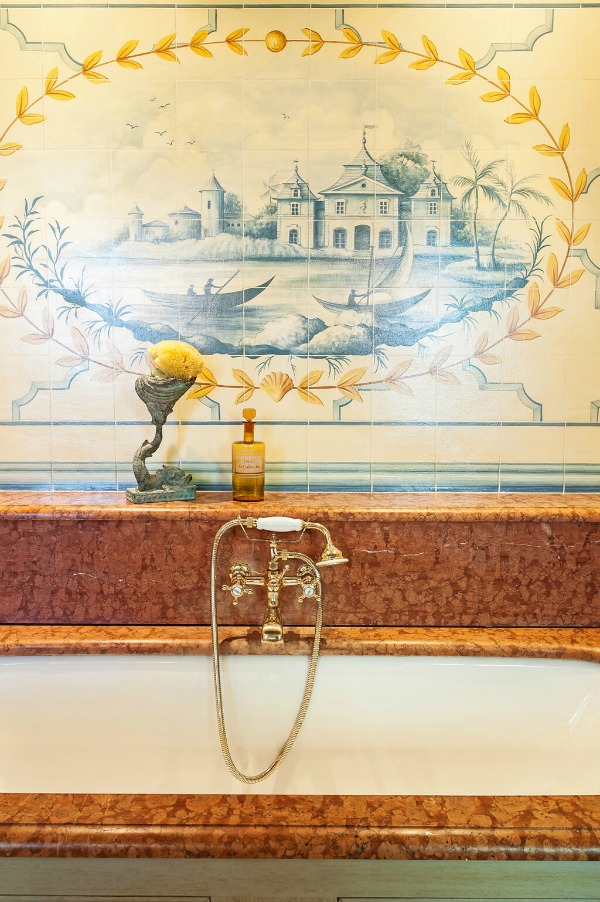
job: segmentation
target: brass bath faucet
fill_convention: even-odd
[[[267,778],[282,762],[290,750],[299,732],[309,705],[318,665],[323,615],[323,604],[320,571],[321,567],[348,561],[333,544],[328,529],[320,524],[287,517],[243,518],[239,516],[220,527],[214,539],[211,560],[211,621],[213,668],[217,722],[220,745],[227,768],[236,779],[245,784],[255,784]],[[300,590],[299,600],[315,599],[315,631],[307,678],[301,703],[290,733],[272,763],[258,774],[246,774],[237,767],[231,755],[224,716],[217,615],[216,582],[217,564],[220,542],[224,534],[235,527],[241,528],[250,540],[247,529],[263,530],[269,532],[269,562],[265,573],[255,573],[248,564],[236,562],[231,565],[229,571],[230,584],[222,586],[223,591],[229,592],[234,606],[246,594],[252,594],[253,586],[266,586],[268,600],[262,628],[262,641],[271,643],[284,641],[279,602],[280,588],[287,586],[297,586]],[[326,546],[316,562],[303,553],[282,548],[277,534],[287,532],[303,532],[310,529],[318,530],[325,536]],[[289,561],[297,561],[295,572],[289,575],[290,567]]]
[[[247,563],[234,563],[229,570],[230,585],[223,585],[222,589],[231,593],[232,601],[235,606],[244,594],[252,594],[252,586],[264,586],[267,590],[267,607],[262,627],[261,635],[264,642],[283,642],[283,634],[279,598],[281,587],[298,586],[301,591],[298,601],[314,598],[321,599],[320,567],[348,562],[341,552],[333,545],[329,531],[320,524],[286,517],[238,518],[239,526],[269,531],[271,535],[269,540],[270,556],[266,574],[255,573]],[[302,553],[280,548],[280,541],[274,534],[279,532],[304,531],[308,529],[315,529],[323,533],[326,539],[326,546],[317,563]],[[287,575],[291,568],[287,561],[298,560],[301,564],[293,575]]]

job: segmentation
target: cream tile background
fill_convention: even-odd
[[[477,4],[332,8],[240,8],[137,3],[124,8],[92,7],[84,1],[56,7],[3,4],[0,22],[0,264],[0,379],[0,486],[8,488],[124,487],[132,482],[129,461],[140,442],[151,433],[148,414],[134,392],[135,373],[144,372],[143,349],[171,331],[198,346],[219,383],[205,401],[183,399],[170,419],[158,457],[193,472],[200,488],[228,488],[230,444],[240,434],[239,369],[252,379],[261,435],[268,443],[269,485],[296,490],[596,490],[600,488],[600,207],[600,130],[595,112],[600,98],[600,9],[573,4],[549,11],[541,4],[481,9]],[[483,267],[473,270],[474,248],[442,240],[433,248],[416,239],[411,285],[431,289],[425,299],[395,320],[343,310],[339,316],[318,306],[315,296],[344,303],[350,288],[375,283],[385,264],[384,252],[334,251],[327,245],[339,221],[325,211],[322,241],[305,241],[313,221],[299,216],[303,248],[288,245],[289,218],[280,224],[279,240],[255,238],[259,210],[298,169],[318,201],[358,153],[372,167],[408,139],[421,147],[460,207],[460,176],[470,175],[464,143],[470,141],[481,166],[496,160],[496,176],[510,163],[521,184],[547,195],[547,202],[523,194],[526,217],[512,206],[498,236],[498,270],[489,269],[490,244],[503,210],[479,191],[478,223]],[[192,317],[190,309],[151,302],[142,290],[184,295],[192,282],[199,293],[207,277],[249,289],[273,275],[273,282],[256,301],[219,320]],[[202,229],[210,225],[200,192],[214,173],[225,191],[238,196],[243,207],[216,238],[177,240],[174,219],[185,206],[203,214]],[[16,234],[37,197],[27,228],[34,261],[20,272]],[[512,98],[493,104],[479,100],[498,85],[498,65],[510,73]],[[538,120],[508,125],[506,116],[531,109],[532,84],[542,100]],[[573,208],[549,179],[573,185],[584,170],[585,187]],[[543,156],[534,146],[555,142],[566,122],[571,136],[563,155]],[[530,320],[527,299],[533,283],[553,317]],[[448,77],[466,71],[458,49],[471,53],[478,71],[466,84],[448,84]],[[569,251],[556,220],[575,230],[590,222],[589,234]],[[55,68],[58,86],[76,95],[69,101],[44,96],[46,78]],[[114,55],[129,39],[139,42],[131,52],[142,68],[120,67]],[[295,387],[278,400],[267,390],[276,373],[287,374]],[[206,28],[211,57],[197,55],[187,46],[193,34]],[[57,271],[47,253],[58,227],[67,229]],[[426,55],[423,34],[433,43],[440,60],[423,71],[410,66]],[[158,41],[171,34],[178,61],[160,59],[153,50]],[[394,60],[374,66],[393,33],[404,49]],[[552,254],[562,277],[583,268],[573,285],[552,288]],[[15,120],[15,102],[27,90],[26,115],[43,114],[40,123]],[[543,242],[536,264],[529,263],[535,224],[543,222]],[[143,211],[145,240],[134,241],[132,209]],[[232,51],[225,38],[243,28],[243,54]],[[325,40],[321,49],[307,56],[309,28]],[[360,217],[375,236],[382,225],[364,207]],[[101,49],[90,79],[81,73],[82,62]],[[511,282],[518,260],[529,270],[520,288]],[[340,58],[354,37],[365,44],[353,57]],[[339,391],[349,377],[362,402]],[[537,332],[526,341],[509,337],[510,330]],[[264,38],[272,41],[288,42],[280,52],[270,52]],[[318,333],[307,347],[299,332],[309,328]],[[310,378],[310,398],[297,389]],[[356,221],[347,219],[350,247]],[[486,344],[488,360],[475,356]]]

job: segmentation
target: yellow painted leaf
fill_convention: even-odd
[[[14,153],[22,148],[22,145],[15,143],[7,143],[0,145],[0,156],[8,156]]]
[[[7,318],[18,318],[22,315],[19,311],[11,307],[5,306],[0,306],[0,316]]]
[[[561,220],[557,218],[556,223],[557,227],[557,231],[560,236],[566,243],[570,245],[572,237],[570,228]]]
[[[247,51],[242,46],[242,45],[234,41],[227,41],[227,46],[234,52],[239,55],[248,56]]]
[[[529,287],[528,294],[528,305],[531,316],[535,314],[540,304],[540,293],[538,285],[534,282],[532,282]]]
[[[576,180],[574,195],[573,199],[576,201],[578,200],[585,188],[587,183],[587,173],[585,169],[582,169]]]
[[[345,49],[340,53],[339,58],[344,59],[355,57],[361,50],[363,45],[361,44],[353,44],[353,45]]]
[[[229,34],[226,38],[226,42],[237,41],[246,34],[250,30],[247,28],[242,28],[234,31]]]
[[[532,111],[536,117],[538,116],[541,108],[541,99],[538,91],[535,86],[532,86],[529,93],[530,106]]]
[[[309,403],[324,406],[323,402],[319,396],[307,389],[303,389],[298,386],[297,390],[302,399]]]
[[[539,333],[529,329],[523,329],[509,335],[509,339],[516,341],[528,341],[540,337]]]
[[[319,33],[309,28],[303,28],[302,31],[303,34],[312,41],[323,43],[323,39]]]
[[[161,59],[172,62],[179,62],[177,55],[173,51],[169,50],[163,50],[159,51],[155,50],[155,54]]]
[[[478,355],[478,360],[485,365],[495,365],[500,363],[502,359],[498,356],[493,354],[484,354],[486,353]]]
[[[475,61],[471,55],[462,49],[459,49],[458,54],[459,54],[459,58],[463,66],[468,69],[473,73],[477,72],[476,71]]]
[[[343,377],[337,384],[338,387],[345,387],[356,384],[364,375],[366,371],[366,368],[357,368],[346,373]]]
[[[481,99],[488,103],[497,102],[505,99],[509,96],[507,93],[499,92],[488,92],[483,95],[481,95]]]
[[[131,55],[138,45],[139,41],[137,40],[130,40],[121,47],[117,53],[116,57],[117,61],[121,61]]]
[[[176,33],[172,33],[164,37],[155,44],[154,51],[157,53],[167,50],[171,47],[176,37]]]
[[[428,69],[436,63],[436,60],[430,58],[416,61],[410,64],[409,63],[409,67],[417,70],[423,70]]]
[[[201,45],[190,45],[190,49],[196,54],[202,57],[207,58],[212,58],[213,56],[212,52],[207,48]]]
[[[312,55],[316,53],[324,46],[324,41],[312,43],[303,49],[302,54],[303,57]]]
[[[255,388],[254,384],[251,378],[246,375],[242,370],[237,369],[233,369],[232,372],[234,378],[239,384]]]
[[[308,373],[300,382],[298,386],[299,389],[305,389],[311,387],[319,382],[323,374],[323,370],[313,370]]]
[[[517,307],[513,307],[510,312],[507,321],[507,328],[509,333],[513,332],[518,326],[519,314]]]
[[[84,73],[94,68],[100,61],[102,57],[102,51],[100,50],[89,55],[84,61],[82,66],[82,70]]]
[[[4,226],[5,217],[4,216],[0,216],[0,228],[1,230]]]
[[[357,401],[363,403],[363,399],[358,390],[351,386],[338,386],[340,392],[344,396]]]
[[[46,93],[48,97],[60,101],[67,101],[75,98],[75,95],[68,91],[62,90],[53,90]]]
[[[385,378],[385,381],[397,379],[401,377],[410,367],[412,364],[412,360],[404,360],[397,363],[387,375]]]
[[[252,397],[253,394],[256,389],[255,387],[250,387],[245,389],[237,395],[234,402],[236,405],[242,403]]]
[[[548,258],[547,271],[548,277],[551,283],[555,286],[558,279],[558,263],[556,255],[554,253],[550,253]]]
[[[376,64],[380,64],[382,65],[391,62],[397,58],[400,52],[395,50],[390,50],[384,52],[377,57],[375,61]]]
[[[498,67],[497,72],[499,81],[502,87],[507,94],[510,93],[511,86],[510,83],[510,76],[508,72],[503,67]]]
[[[562,129],[559,137],[558,144],[561,150],[566,150],[570,143],[570,129],[568,123],[565,123]]]
[[[2,179],[0,179],[0,190],[1,192],[4,188],[6,184],[6,180]]]
[[[45,85],[45,91],[46,93],[52,90],[55,85],[58,78],[58,67],[54,67],[48,74],[46,78]]]
[[[186,397],[188,399],[199,399],[207,395],[215,389],[215,385],[211,383],[207,384],[201,385],[196,385],[191,388]]]
[[[529,113],[518,112],[506,117],[504,121],[510,124],[523,124],[527,122],[532,121],[536,117]]]
[[[216,386],[217,384],[217,380],[212,371],[206,366],[204,366],[198,376],[199,379],[203,382],[210,382]]]
[[[543,309],[539,311],[535,314],[534,318],[539,320],[543,320],[552,318],[561,312],[563,312],[563,308],[555,307],[549,307]]]
[[[345,26],[347,27],[342,28],[342,32],[346,39],[352,43],[358,44],[362,44],[362,40],[360,36],[356,30],[349,26]]]
[[[553,177],[549,177],[550,182],[559,195],[570,202],[573,199],[569,187],[562,180]]]
[[[471,80],[475,74],[474,72],[466,72],[458,73],[446,80],[446,84],[455,85],[465,83]]]
[[[190,41],[190,46],[197,45],[203,43],[206,38],[211,32],[209,29],[201,29],[194,34]]]
[[[562,151],[556,149],[550,145],[544,144],[534,145],[533,149],[542,155],[551,157],[558,156],[562,156]]]
[[[85,78],[94,83],[105,83],[109,82],[108,77],[94,70],[87,71],[82,71]]]
[[[384,40],[387,46],[391,49],[396,51],[401,52],[402,49],[400,43],[395,35],[387,30],[383,29],[382,34]]]
[[[570,286],[576,283],[581,278],[585,271],[584,269],[580,269],[572,271],[573,272],[556,283],[556,288],[565,288]]]
[[[19,121],[23,124],[28,126],[40,123],[44,121],[45,117],[40,114],[27,113],[19,117]]]
[[[17,96],[16,103],[16,113],[17,119],[21,117],[28,105],[28,92],[27,87],[23,87]]]
[[[423,45],[428,55],[437,61],[439,57],[438,56],[438,52],[436,46],[430,39],[423,35],[422,38]]]
[[[389,388],[397,393],[405,395],[412,397],[415,395],[409,385],[402,381],[387,381],[386,379],[386,383]]]
[[[578,245],[584,240],[588,233],[592,223],[587,223],[579,229],[576,232],[573,238],[573,244]]]
[[[133,70],[143,68],[142,64],[137,60],[131,59],[120,59],[116,62],[123,68]]]

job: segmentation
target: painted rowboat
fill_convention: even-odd
[[[143,289],[144,294],[152,301],[163,306],[175,307],[192,311],[198,315],[210,317],[224,317],[229,315],[238,307],[252,300],[264,291],[271,283],[274,277],[271,278],[257,286],[233,292],[216,293],[207,296],[203,294],[195,295],[187,293],[182,294],[155,292]]]
[[[401,315],[409,310],[426,297],[431,290],[431,286],[417,286],[403,292],[403,296],[398,297],[385,301],[361,303],[359,299],[354,306],[344,303],[330,301],[314,296],[317,301],[327,310],[338,313],[351,310],[359,312],[373,312],[376,317],[391,318]]]

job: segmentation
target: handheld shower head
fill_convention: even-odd
[[[306,529],[316,529],[324,534],[326,541],[326,546],[316,562],[316,566],[320,568],[325,566],[329,566],[348,562],[348,560],[338,548],[333,543],[328,529],[321,524],[309,522],[304,522],[302,526]]]
[[[349,561],[338,548],[329,540],[321,555],[315,565],[320,568],[327,566],[345,563]]]

